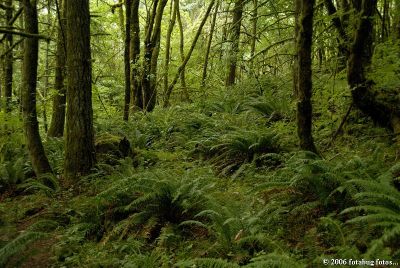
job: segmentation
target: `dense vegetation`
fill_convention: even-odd
[[[400,175],[399,152],[400,112],[399,108],[400,70],[400,0],[309,1],[215,0],[200,1],[182,0],[123,1],[43,0],[2,0],[0,4],[1,109],[0,120],[0,267],[324,267],[324,260],[338,260],[337,266],[351,264],[349,259],[373,261],[379,267],[396,266],[400,259]],[[393,263],[379,263],[377,259]]]

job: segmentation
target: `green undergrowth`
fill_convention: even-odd
[[[321,155],[299,151],[297,145],[295,110],[290,94],[281,95],[280,87],[288,85],[265,80],[265,88],[254,82],[216,94],[211,100],[162,109],[158,107],[151,113],[134,113],[128,122],[109,120],[109,115],[97,115],[95,127],[99,162],[92,174],[82,178],[69,188],[62,183],[63,143],[62,139],[45,139],[44,144],[55,174],[33,179],[29,161],[21,147],[22,133],[17,128],[10,129],[16,122],[1,127],[0,171],[0,266],[15,267],[23,263],[35,265],[35,253],[46,251],[46,265],[55,267],[323,267],[323,259],[399,259],[400,168],[397,163],[395,142],[389,132],[377,127],[354,110],[336,138],[331,139],[348,107],[348,96],[343,89],[343,81],[338,73],[338,81],[334,83],[328,75],[316,81],[316,94],[321,94],[320,102],[315,107],[315,139]],[[124,138],[130,141],[130,148],[125,156],[118,143]],[[323,88],[334,89],[334,99],[326,97]]]

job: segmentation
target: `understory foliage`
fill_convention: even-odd
[[[321,155],[296,150],[294,107],[288,96],[281,96],[275,82],[267,80],[262,85],[252,82],[219,94],[207,101],[187,104],[164,109],[158,107],[151,113],[134,113],[130,122],[112,121],[105,115],[96,117],[96,131],[99,162],[92,174],[81,178],[75,185],[66,187],[62,177],[63,139],[49,138],[44,143],[47,153],[57,175],[45,175],[34,179],[27,157],[21,147],[22,133],[2,136],[0,170],[0,266],[10,267],[19,266],[18,260],[30,262],[32,257],[44,243],[52,244],[46,250],[50,264],[59,267],[322,267],[323,259],[337,258],[370,259],[395,259],[400,257],[399,246],[400,169],[395,159],[396,152],[390,135],[374,126],[369,120],[360,118],[356,112],[351,113],[341,133]],[[319,146],[324,149],[336,128],[327,123],[327,116],[322,116],[317,119],[316,141],[323,140]],[[126,158],[119,152],[118,143],[123,137],[130,141],[130,149]],[[315,107],[316,113],[332,108],[332,101],[322,95],[321,105]],[[336,105],[333,117],[338,118],[346,112],[347,105]],[[345,97],[345,93],[338,93],[336,101]],[[10,130],[5,127],[0,130],[5,134]],[[276,101],[281,97],[288,102]]]

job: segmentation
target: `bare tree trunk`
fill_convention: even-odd
[[[394,24],[392,28],[393,28],[393,35],[395,38],[396,39],[400,39],[400,0],[396,0],[395,3],[395,16],[393,22]]]
[[[236,77],[237,61],[238,54],[239,50],[240,35],[240,31],[242,22],[243,8],[245,1],[243,0],[236,0],[234,6],[232,23],[231,32],[231,36],[230,40],[231,44],[231,48],[229,52],[228,61],[228,73],[226,79],[226,86],[231,86],[235,84]]]
[[[317,153],[317,150],[314,144],[312,133],[312,105],[311,101],[312,93],[312,62],[311,53],[313,30],[313,17],[315,0],[299,0],[300,12],[297,40],[297,47],[298,63],[301,68],[297,68],[298,75],[297,88],[298,92],[297,113],[297,118],[298,134],[300,142],[300,149]]]
[[[48,133],[48,136],[53,137],[62,137],[64,133],[65,116],[66,102],[66,92],[64,83],[65,77],[65,53],[66,55],[65,38],[66,23],[65,14],[65,2],[68,0],[56,0],[56,5],[58,20],[59,21],[57,37],[56,65],[55,70],[55,76],[54,87],[56,92],[53,98],[53,104],[51,121]]]
[[[346,68],[346,65],[349,54],[349,39],[346,31],[341,19],[339,17],[335,16],[338,12],[338,11],[334,4],[332,0],[325,0],[324,3],[329,15],[334,16],[332,19],[332,23],[333,25],[336,29],[338,33],[338,71],[340,71]],[[347,12],[344,10],[340,11],[343,12]]]
[[[147,24],[145,42],[145,50],[144,54],[142,71],[141,88],[143,101],[143,105],[142,109],[146,111],[152,111],[154,108],[156,103],[157,93],[156,83],[157,79],[157,61],[159,52],[161,25],[163,13],[167,0],[155,0],[153,4],[153,9],[151,13]]]
[[[257,30],[258,14],[258,0],[253,0],[253,9],[251,21],[252,21],[252,35],[250,49],[250,60],[251,58],[250,67],[250,71],[253,76],[254,74],[254,63],[253,58],[255,54],[256,47],[256,43],[258,38]]]
[[[175,3],[177,10],[177,19],[179,28],[180,38],[179,48],[181,59],[183,63],[185,58],[184,47],[184,31],[180,12],[179,1],[176,1]],[[184,67],[180,75],[180,81],[182,89],[183,97],[184,101],[190,101],[189,92],[188,94],[185,76],[186,70]]]
[[[137,107],[142,108],[143,106],[142,93],[141,95],[140,77],[139,68],[138,68],[140,53],[140,36],[139,13],[139,6],[140,0],[132,0],[131,21],[131,35],[130,60],[132,61],[131,82],[131,96],[132,108]]]
[[[50,58],[49,60],[50,54],[49,56],[50,50],[50,41],[49,39],[46,43],[45,59],[44,84],[41,101],[42,107],[43,123],[45,132],[47,133],[48,131],[47,108],[47,98],[49,85],[50,67]],[[49,35],[52,28],[52,23],[51,19],[52,17],[51,4],[51,0],[47,0],[47,7],[48,11],[47,16],[47,29],[49,33]]]
[[[128,121],[129,116],[131,93],[131,61],[130,57],[131,55],[130,51],[131,41],[131,5],[131,0],[126,0],[125,3],[126,13],[125,36],[124,60],[125,82],[125,93],[124,112],[123,119],[124,121]]]
[[[205,57],[203,67],[202,77],[201,86],[204,88],[206,84],[207,74],[208,65],[212,42],[215,28],[218,11],[220,3],[220,1],[217,1],[217,3],[215,7],[213,17],[212,19],[210,33],[207,45]],[[256,1],[258,0],[254,0]]]
[[[66,123],[66,143],[64,169],[64,174],[67,180],[72,181],[76,180],[79,176],[89,174],[95,163],[95,155],[93,125],[92,94],[92,76],[90,38],[90,23],[89,0],[66,0],[66,7],[67,29],[67,55],[66,53],[68,76],[67,99],[68,105]]]
[[[47,173],[51,173],[52,171],[44,150],[39,132],[39,128],[37,119],[36,104],[36,93],[38,58],[38,52],[39,46],[37,38],[25,38],[25,48],[23,62],[23,70],[22,77],[23,83],[22,106],[24,123],[24,127],[28,150],[33,169],[37,176]],[[38,22],[36,0],[23,0],[25,19],[25,32],[33,34],[38,34]]]
[[[297,47],[297,44],[299,36],[300,28],[299,21],[301,9],[301,2],[298,0],[293,0],[294,2],[295,11],[294,14],[295,18],[295,22],[294,37],[295,47]],[[295,53],[293,61],[293,93],[294,97],[298,97],[298,90],[299,92],[298,85],[298,79],[299,69],[298,55],[299,54]]]
[[[164,101],[164,107],[168,107],[169,105],[169,99],[172,92],[177,82],[182,71],[185,67],[189,60],[193,52],[204,25],[208,17],[215,2],[215,0],[212,0],[209,5],[200,25],[192,42],[192,44],[189,50],[187,55],[186,55],[184,60],[180,67],[179,66],[178,71],[170,85]]]
[[[6,102],[6,112],[10,112],[11,110],[12,93],[13,81],[13,52],[12,48],[13,44],[13,34],[7,34],[5,40],[5,52],[9,51],[5,56],[5,65],[4,88],[4,94]],[[12,19],[13,15],[13,9],[11,8],[13,3],[12,0],[6,0],[5,3],[10,8],[6,9],[5,13],[6,17],[6,24],[10,31],[11,29],[12,23],[10,23]]]
[[[165,50],[165,54],[164,81],[163,79],[164,85],[164,93],[165,95],[168,89],[169,81],[168,83],[170,57],[171,47],[171,37],[173,29],[175,25],[176,19],[176,15],[177,11],[175,3],[178,3],[179,0],[174,0],[171,3],[170,11],[171,15],[167,32],[166,39]],[[179,4],[178,7],[179,9]]]

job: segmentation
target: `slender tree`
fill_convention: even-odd
[[[329,15],[332,16],[332,23],[335,28],[336,28],[338,35],[338,71],[340,71],[346,68],[346,64],[349,54],[349,43],[350,41],[348,36],[344,25],[343,24],[343,20],[338,16],[338,10],[335,6],[332,0],[325,0],[324,3]],[[346,3],[342,3],[343,7],[347,7]],[[341,10],[342,13],[347,11],[345,10]]]
[[[297,73],[297,89],[298,93],[297,112],[297,118],[298,134],[300,142],[300,149],[317,152],[312,135],[312,105],[311,101],[312,93],[312,60],[311,56],[312,48],[313,24],[314,6],[315,0],[298,0],[300,9],[298,21],[299,25],[298,29],[296,44],[298,63],[301,68],[296,68]]]
[[[53,98],[53,104],[51,121],[48,133],[48,136],[53,137],[62,137],[64,132],[65,117],[66,99],[66,92],[64,84],[65,74],[65,55],[66,51],[65,42],[66,42],[65,37],[66,24],[65,17],[65,4],[67,0],[56,0],[56,6],[58,21],[57,45],[56,58],[55,76],[54,87],[56,92]]]
[[[225,84],[227,86],[231,86],[235,84],[236,77],[237,61],[238,54],[239,50],[240,32],[241,28],[243,12],[243,8],[246,1],[244,0],[236,0],[234,5],[232,22],[231,27],[231,34],[230,38],[231,48],[228,52],[229,53],[228,58],[228,70]]]
[[[5,43],[5,49],[4,62],[5,66],[4,71],[4,94],[6,102],[6,110],[8,113],[11,109],[12,92],[13,82],[13,48],[12,50],[13,44],[13,34],[6,34]],[[5,11],[6,27],[10,30],[12,29],[13,7],[12,9],[13,0],[6,0],[4,4],[8,7]]]
[[[131,28],[130,26],[131,34],[130,55],[130,59],[132,63],[131,78],[131,99],[132,107],[136,107],[141,108],[143,107],[143,101],[141,91],[139,67],[138,69],[140,54],[140,36],[139,13],[139,6],[140,0],[132,0],[131,9]]]
[[[157,95],[157,89],[156,85],[157,81],[157,72],[159,49],[160,45],[161,29],[162,19],[167,0],[154,0],[152,10],[148,18],[146,29],[144,45],[144,55],[143,59],[142,72],[141,87],[143,104],[141,108],[146,111],[152,111],[155,107]]]
[[[168,80],[169,72],[169,68],[171,49],[171,37],[176,20],[176,15],[177,11],[176,6],[177,5],[173,4],[178,2],[178,0],[173,0],[171,3],[170,11],[171,15],[168,28],[166,37],[165,50],[165,58],[164,77],[164,81],[163,79],[164,85],[164,94],[168,91],[169,79]]]
[[[211,23],[211,27],[205,55],[203,67],[202,78],[201,84],[204,88],[206,84],[208,65],[210,52],[211,52],[211,47],[213,39],[215,28],[218,11],[220,3],[220,1],[217,1],[217,3],[215,7]]]
[[[124,111],[123,120],[128,121],[130,108],[131,90],[131,61],[130,57],[131,55],[130,51],[131,47],[131,11],[131,0],[126,0],[125,3],[126,16],[125,31],[125,36],[124,59],[124,64],[125,70],[124,68],[125,76],[125,96]]]
[[[169,99],[172,92],[179,78],[181,73],[185,68],[185,67],[189,60],[193,52],[197,42],[198,38],[199,38],[204,25],[206,22],[214,4],[215,4],[215,0],[212,0],[210,3],[204,16],[199,27],[193,40],[190,48],[181,65],[179,66],[178,71],[170,85],[169,85],[167,93],[165,97],[163,105],[164,107],[168,107],[169,105]]]
[[[177,12],[177,20],[179,28],[179,50],[180,54],[181,62],[184,62],[185,58],[184,46],[185,46],[184,30],[181,15],[179,1],[177,0],[175,1],[174,2],[175,8]],[[186,70],[187,69],[183,68],[180,74],[180,84],[181,84],[183,100],[186,101],[190,101],[190,97],[187,89],[186,80]]]
[[[23,70],[22,77],[23,83],[22,106],[25,133],[28,150],[34,172],[38,176],[45,173],[51,173],[52,171],[44,150],[39,132],[39,128],[37,119],[36,104],[36,93],[38,58],[38,48],[39,50],[38,38],[32,37],[29,38],[25,38],[23,64]],[[24,9],[25,29],[26,32],[36,35],[38,34],[38,22],[36,0],[23,0]]]
[[[91,85],[92,77],[90,39],[90,23],[89,0],[66,0],[66,7],[67,31],[66,45],[67,49],[66,57],[68,77],[67,97],[66,138],[66,143],[64,169],[65,176],[69,181],[74,180],[78,177],[89,173],[95,163],[94,135],[93,130],[92,91]]]

